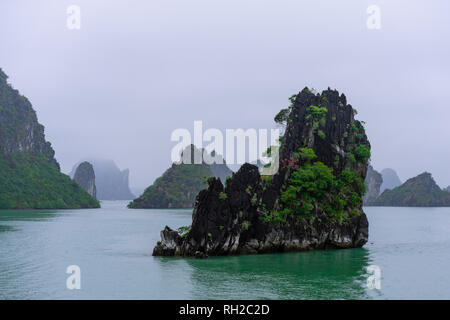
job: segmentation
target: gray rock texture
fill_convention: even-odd
[[[203,257],[215,255],[246,254],[324,249],[354,248],[363,246],[368,241],[368,220],[362,209],[362,192],[368,164],[366,158],[360,159],[362,149],[369,150],[370,146],[361,123],[354,119],[355,110],[347,103],[345,95],[329,89],[319,94],[314,94],[305,87],[292,101],[280,150],[280,169],[273,177],[261,176],[257,166],[245,163],[227,182],[225,187],[219,179],[213,178],[208,179],[208,189],[199,192],[194,206],[192,224],[188,233],[183,235],[166,226],[161,232],[161,239],[154,248],[153,256],[188,256]],[[321,195],[321,201],[313,203],[310,214],[300,217],[289,213],[283,221],[268,219],[284,209],[283,195],[294,172],[306,165],[306,160],[297,161],[300,148],[311,148],[315,153],[318,164],[331,168],[334,176],[354,175],[352,185],[347,189],[333,189],[337,192]],[[340,218],[333,217],[331,207],[326,205],[339,197],[344,192],[350,192],[353,197],[352,204],[344,203]],[[310,106],[318,106],[327,108],[325,117],[317,121]],[[297,193],[299,208],[307,202],[306,195]]]
[[[77,168],[74,175],[74,180],[87,192],[94,198],[97,199],[96,190],[95,179],[95,175],[93,167],[89,162],[82,162]]]

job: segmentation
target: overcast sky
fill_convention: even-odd
[[[428,170],[442,187],[450,184],[450,1],[370,1],[200,0],[173,0],[129,1],[93,0],[49,1],[1,0],[0,5],[0,67],[9,75],[11,84],[31,101],[40,121],[46,128],[46,138],[51,141],[63,171],[67,173],[78,160],[88,157],[111,158],[122,168],[130,168],[130,184],[135,187],[148,187],[170,164],[170,152],[175,143],[170,141],[171,132],[178,127],[193,130],[193,120],[202,120],[205,128],[272,128],[274,115],[289,104],[287,98],[307,86],[322,90],[329,86],[345,93],[350,104],[359,111],[358,118],[366,121],[367,133],[372,146],[372,165],[379,170],[388,167],[395,169],[403,180]],[[81,8],[81,30],[68,30],[66,8],[73,3]],[[366,9],[373,3],[381,8],[381,30],[368,30]]]

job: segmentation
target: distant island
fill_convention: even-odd
[[[99,202],[90,195],[68,176],[60,172],[59,164],[54,157],[55,153],[49,142],[45,140],[44,127],[38,123],[36,114],[32,107],[31,103],[7,82],[7,75],[0,68],[0,209],[57,209],[80,208],[96,208],[100,206]]]
[[[92,164],[96,179],[97,199],[102,200],[131,200],[135,198],[135,195],[130,191],[129,182],[129,170],[127,169],[121,171],[113,160],[104,159],[87,158],[75,164],[70,174],[73,179],[77,167],[83,162],[88,162]]]
[[[430,173],[426,172],[408,180],[403,184],[391,190],[387,189],[370,205],[376,206],[406,206],[427,207],[450,206],[450,193],[441,189],[436,183]]]
[[[92,165],[88,162],[82,162],[77,168],[74,175],[73,179],[87,192],[94,198],[97,199],[97,194],[95,180],[95,173]]]
[[[369,166],[365,180],[366,192],[363,198],[363,204],[366,206],[391,206],[414,207],[425,207],[450,206],[449,188],[442,190],[433,179],[431,174],[426,172],[408,180],[403,185],[394,169],[385,169],[381,171],[381,174]]]
[[[183,154],[190,152],[191,158],[188,163],[174,163],[170,168],[166,170],[162,176],[155,180],[154,184],[147,188],[140,197],[132,201],[128,206],[130,208],[192,208],[194,205],[195,198],[199,192],[207,187],[206,180],[211,177],[216,177],[225,182],[227,176],[231,176],[232,172],[223,160],[223,164],[206,164],[204,161],[200,164],[194,164],[194,153],[203,153],[203,149],[198,149],[193,145],[189,145],[180,156],[183,158]],[[211,156],[215,156],[214,150]]]
[[[288,100],[292,103],[277,114],[275,121],[286,128],[280,142],[279,172],[272,176],[261,176],[257,166],[246,163],[224,183],[215,177],[208,178],[208,187],[197,195],[193,214],[192,225],[173,230],[167,226],[161,233],[161,239],[154,248],[153,256],[195,256],[200,258],[215,255],[244,254],[325,249],[355,248],[363,246],[368,241],[368,220],[362,208],[362,196],[365,191],[364,181],[370,156],[370,145],[362,123],[354,118],[356,111],[347,101],[345,95],[329,89],[317,95],[305,87],[298,95],[294,95]]]
[[[371,166],[369,166],[366,177],[365,181],[366,187],[366,192],[363,198],[363,205],[369,206],[374,204],[375,200],[379,197],[382,192],[387,189],[392,189],[402,184],[396,172],[392,168],[382,169],[381,173],[376,170]]]

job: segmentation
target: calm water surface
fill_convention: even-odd
[[[168,225],[174,228],[191,223],[191,210],[126,210],[126,202],[112,202],[102,202],[102,209],[85,210],[37,211],[0,211],[0,299],[420,299],[450,299],[450,208],[365,208],[370,224],[370,241],[364,248],[343,250],[211,258],[205,260],[152,257],[151,252],[164,226]],[[382,271],[381,290],[368,289],[366,285],[366,267],[370,265],[378,265]],[[67,290],[66,285],[66,268],[70,265],[78,265],[81,269],[81,290]]]

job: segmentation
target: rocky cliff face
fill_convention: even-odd
[[[38,123],[36,114],[27,98],[21,95],[7,83],[7,77],[0,68],[0,209],[49,209],[84,208],[99,207],[99,203],[88,194],[67,176],[61,173],[59,166],[54,157],[54,151],[49,142],[45,140],[44,127]]]
[[[97,196],[98,200],[130,200],[135,197],[131,192],[129,186],[129,169],[120,170],[113,160],[103,159],[86,159],[86,161],[92,164],[96,178]],[[82,161],[74,166],[70,174],[73,179],[76,169]]]
[[[256,165],[245,164],[227,182],[225,188],[220,180],[213,178],[208,179],[208,189],[200,191],[196,199],[193,214],[192,226],[185,228],[181,234],[167,227],[161,233],[161,240],[154,249],[153,254],[169,256],[197,256],[238,254],[360,247],[368,241],[368,221],[362,209],[362,197],[370,150],[370,146],[361,123],[354,119],[355,111],[346,101],[346,97],[333,90],[327,90],[319,94],[313,94],[306,88],[296,96],[291,97],[292,106],[281,111],[276,120],[285,119],[286,129],[281,143],[278,173],[273,176],[261,176]]]
[[[93,167],[89,162],[82,162],[77,168],[74,175],[74,180],[87,192],[94,198],[96,199],[97,198],[96,194],[95,175]]]
[[[208,164],[203,161],[196,165],[194,161],[196,153],[199,159],[202,159],[204,150],[196,148],[193,144],[184,149],[181,156],[184,160],[179,163],[174,163],[162,176],[155,180],[154,184],[147,188],[143,195],[131,202],[128,206],[130,208],[192,208],[196,197],[199,192],[207,187],[205,184],[207,178],[216,177],[222,181],[225,181],[227,176],[231,176],[232,172],[227,166],[223,159],[223,164],[218,163]],[[210,156],[222,157],[213,151]]]
[[[393,169],[387,168],[381,171],[383,182],[380,188],[380,192],[382,193],[383,192],[387,189],[393,189],[401,185],[402,183],[397,174]]]
[[[365,205],[369,205],[379,196],[380,192],[380,187],[383,182],[382,175],[375,170],[374,170],[372,166],[369,165],[365,181],[366,188],[366,192],[363,198],[363,204]]]
[[[23,152],[36,155],[43,155],[59,169],[59,165],[54,158],[55,153],[50,143],[45,140],[44,130],[44,126],[38,123],[36,113],[28,99],[20,94],[18,90],[13,89],[7,82],[7,76],[0,68],[0,154],[6,155],[15,152]]]
[[[403,184],[391,190],[387,189],[373,202],[373,205],[380,206],[431,207],[442,206],[450,206],[450,193],[443,190],[436,184],[430,173],[425,172],[417,176],[408,180]]]

